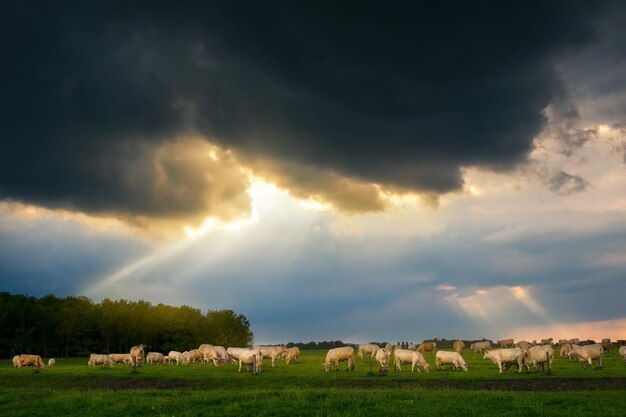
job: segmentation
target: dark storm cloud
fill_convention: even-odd
[[[184,133],[197,132],[252,159],[268,158],[328,170],[346,177],[435,194],[457,189],[462,185],[461,166],[507,169],[527,158],[533,138],[544,126],[543,108],[562,95],[563,88],[553,64],[560,58],[595,39],[591,21],[596,12],[586,5],[569,2],[495,2],[483,8],[474,3],[415,3],[410,6],[386,3],[373,7],[347,3],[241,4],[237,2],[207,3],[164,6],[153,4],[70,3],[34,5],[22,2],[4,7],[2,20],[3,60],[0,72],[3,82],[0,131],[4,146],[0,156],[0,197],[83,210],[158,215],[194,213],[206,209],[206,199],[186,198],[180,208],[150,194],[159,178],[156,171],[137,172],[136,161],[152,157],[167,142]],[[215,181],[199,186],[212,188]]]

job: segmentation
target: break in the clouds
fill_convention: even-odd
[[[588,184],[584,179],[578,176],[569,174],[563,171],[560,171],[549,179],[549,188],[554,192],[561,195],[567,195],[578,192],[584,191]]]
[[[129,4],[64,2],[51,4],[20,2],[4,7],[1,30],[5,43],[0,77],[4,80],[0,125],[3,148],[0,158],[0,197],[39,205],[138,218],[193,217],[202,213],[224,218],[246,208],[246,181],[234,172],[222,177],[223,172],[200,166],[172,150],[179,138],[194,135],[240,155],[252,165],[281,167],[270,172],[297,196],[324,199],[348,211],[377,211],[384,206],[374,185],[435,195],[463,188],[462,167],[509,170],[528,158],[535,136],[546,126],[545,107],[567,95],[556,64],[603,40],[597,22],[613,5],[564,2],[498,3],[485,8],[473,3],[354,4],[194,2],[174,6],[150,2]],[[302,172],[321,172],[322,181],[302,181]]]

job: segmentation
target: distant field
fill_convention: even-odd
[[[9,360],[0,361],[0,416],[46,416],[51,415],[112,416],[144,414],[162,416],[200,416],[204,415],[235,416],[295,416],[299,415],[316,416],[412,415],[441,417],[453,413],[459,416],[624,416],[626,404],[626,366],[615,349],[605,356],[603,370],[583,369],[580,364],[556,357],[552,375],[537,373],[517,375],[513,368],[501,375],[490,361],[483,360],[481,354],[464,352],[470,371],[434,371],[434,354],[424,355],[431,366],[431,373],[411,373],[408,366],[400,373],[390,370],[387,375],[379,375],[373,362],[374,375],[368,375],[368,362],[357,359],[355,372],[346,372],[344,363],[340,372],[324,373],[322,365],[326,351],[303,351],[300,363],[286,366],[282,360],[273,370],[266,359],[262,374],[236,373],[236,366],[143,366],[136,375],[131,372],[132,368],[120,366],[114,368],[88,367],[85,359],[58,359],[54,367],[36,372],[32,369],[15,369]]]

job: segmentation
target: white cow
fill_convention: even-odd
[[[102,354],[91,354],[88,360],[88,366],[103,365],[101,366],[108,365],[113,366],[114,364],[112,357],[110,355]]]
[[[619,353],[622,359],[626,362],[626,346],[621,346],[619,349]]]
[[[162,353],[158,352],[149,352],[146,356],[146,362],[149,364],[164,364],[165,366],[167,360],[165,356]]]
[[[374,357],[376,353],[380,348],[378,345],[372,344],[363,344],[358,346],[358,356],[362,359],[364,358],[364,354],[369,354],[371,359],[372,358]]]
[[[596,369],[602,368],[602,357],[604,350],[601,344],[593,344],[584,346],[572,345],[571,348],[570,356],[577,357],[580,362],[584,364],[583,369],[588,365],[591,366],[594,359],[597,363]]]
[[[227,363],[229,360],[229,356],[225,348],[221,346],[213,346],[217,356],[215,361],[213,363],[214,365]]]
[[[493,363],[498,365],[499,371],[501,373],[507,370],[509,366],[513,364],[517,364],[518,368],[518,373],[522,372],[524,361],[524,350],[517,348],[512,348],[508,349],[503,349],[487,350],[484,355],[482,359],[490,359]]]
[[[258,349],[244,349],[238,353],[238,357],[239,367],[238,372],[241,372],[242,364],[246,364],[249,372],[249,366],[252,366],[252,372],[255,374],[260,373],[262,368],[262,361],[263,357],[261,351]]]
[[[20,367],[20,363],[19,359],[20,357],[19,355],[15,355],[12,359],[12,362],[15,368],[19,368]]]
[[[133,367],[137,367],[135,366],[140,365],[143,363],[145,345],[141,344],[140,345],[134,346],[130,349],[130,353],[132,361]]]
[[[114,364],[121,364],[132,365],[132,358],[130,354],[123,354],[113,353],[115,354],[110,354],[110,355],[113,360]]]
[[[571,345],[567,343],[564,343],[560,348],[560,357],[567,357],[569,361],[571,359],[569,354],[571,350]]]
[[[231,359],[235,361],[236,363],[239,359],[239,355],[244,351],[248,349],[249,348],[242,348],[231,347],[227,348],[227,353]]]
[[[217,366],[218,360],[218,355],[213,345],[207,344],[201,344],[198,349],[202,356],[202,363],[206,363],[211,362],[215,366]]]
[[[276,359],[282,357],[286,349],[284,345],[279,345],[277,346],[256,346],[254,347],[260,350],[264,359],[267,358],[271,360],[272,368],[275,368]]]
[[[325,368],[325,372],[329,372],[332,364],[334,363],[337,371],[339,370],[339,362],[343,361],[347,361],[348,364],[347,371],[354,370],[354,348],[349,346],[344,347],[336,348],[328,350],[326,357],[325,362],[326,363],[322,364]]]
[[[385,349],[379,349],[376,353],[375,357],[380,366],[380,372],[382,373],[386,373],[388,372],[387,368],[391,354],[391,352]]]
[[[429,366],[421,352],[414,351],[406,349],[402,349],[396,348],[394,352],[394,369],[401,372],[401,367],[402,363],[411,363],[411,371],[413,372],[417,366],[418,373],[421,367],[427,373],[429,373]]]
[[[445,370],[444,365],[447,364],[452,364],[455,370],[462,369],[465,371],[468,371],[468,367],[465,361],[459,352],[439,351],[436,354],[436,368]]]
[[[186,364],[194,363],[195,362],[202,363],[203,357],[203,356],[199,349],[194,349],[188,352],[187,353],[186,360]]]
[[[50,358],[48,362],[48,365],[46,366],[50,367],[55,365],[56,361],[54,358]]]
[[[482,342],[477,342],[473,343],[470,345],[470,349],[474,351],[474,353],[479,352],[477,351],[483,352],[481,351],[491,349],[491,342],[489,341],[480,341]]]
[[[542,370],[544,370],[544,364],[547,363],[548,365],[548,372],[551,372],[554,358],[554,350],[550,344],[544,345],[534,346],[527,350],[524,355],[525,355],[524,360],[528,371],[530,371],[531,366],[535,368],[536,371],[538,371],[538,366],[536,365],[541,365]]]
[[[294,363],[298,360],[300,355],[300,351],[298,347],[293,347],[287,349],[284,356],[285,358],[285,363],[287,364]]]
[[[178,351],[170,351],[167,356],[168,358],[168,362],[170,365],[172,361],[175,361],[177,366],[178,365],[182,363],[185,364],[185,359],[183,353],[182,353]]]

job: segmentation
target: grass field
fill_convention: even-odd
[[[262,374],[237,373],[234,365],[218,367],[194,365],[190,366],[145,366],[132,374],[132,368],[120,366],[114,368],[88,367],[85,359],[57,359],[57,365],[37,372],[32,368],[15,369],[9,360],[0,361],[0,416],[43,416],[54,415],[109,416],[132,415],[179,416],[332,416],[400,415],[423,416],[445,416],[453,413],[459,416],[626,416],[626,363],[622,362],[615,349],[605,356],[603,370],[583,369],[580,364],[556,357],[553,374],[533,373],[516,374],[513,368],[501,375],[491,362],[482,359],[482,355],[466,351],[464,355],[470,371],[434,370],[434,354],[425,355],[431,366],[431,373],[411,373],[408,365],[401,374],[390,369],[388,375],[379,375],[373,363],[374,375],[369,374],[368,362],[357,359],[355,372],[345,372],[345,363],[339,372],[324,373],[322,365],[325,351],[303,351],[300,363],[286,366],[282,360],[273,370],[266,359]]]

